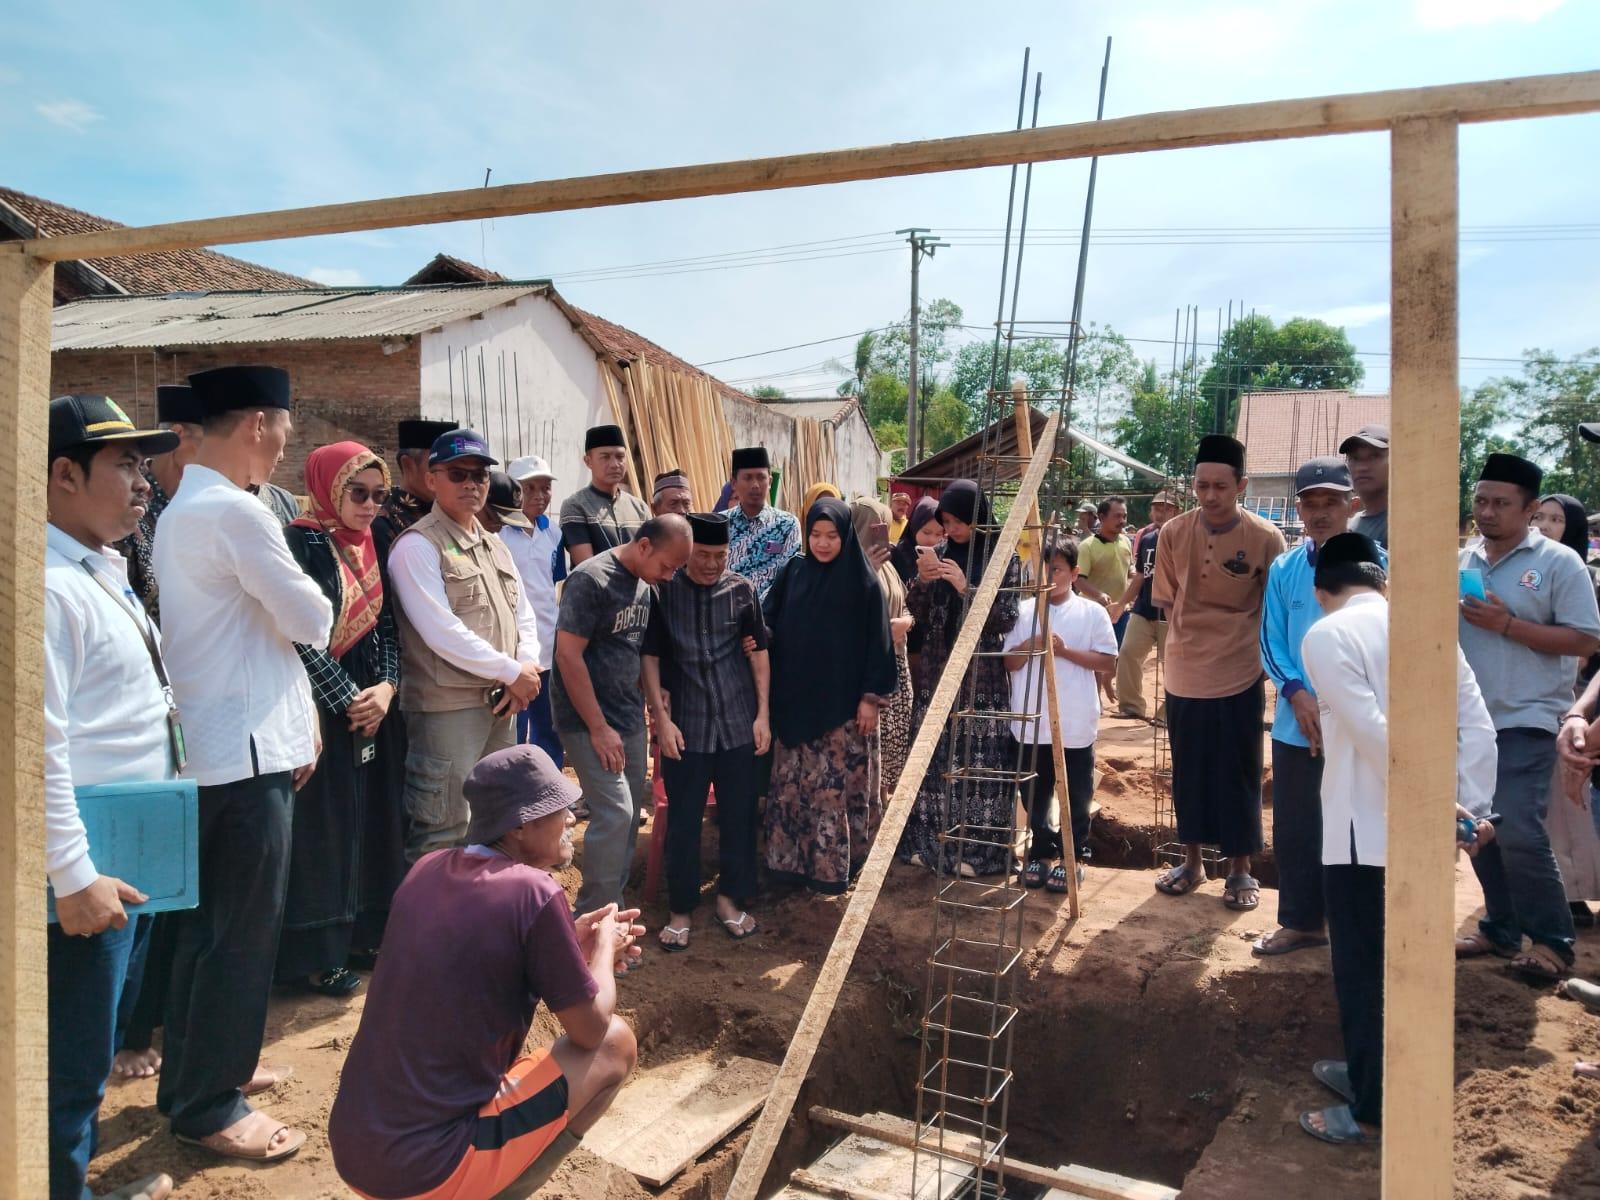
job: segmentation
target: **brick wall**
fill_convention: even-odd
[[[184,349],[175,351],[69,350],[52,354],[51,396],[77,392],[109,395],[126,409],[136,422],[154,421],[156,385],[183,382],[188,374],[215,366],[243,364],[279,366],[289,371],[295,402],[295,433],[274,476],[274,481],[298,494],[303,492],[304,457],[318,445],[353,438],[383,454],[393,466],[396,421],[420,415],[420,348],[418,340],[391,354],[385,354],[381,342],[312,343]]]

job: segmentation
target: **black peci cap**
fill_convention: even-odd
[[[213,417],[240,410],[292,409],[290,378],[286,370],[268,366],[227,366],[195,373],[188,377],[193,396],[204,417]]]
[[[1220,463],[1231,467],[1242,474],[1245,467],[1245,446],[1238,440],[1224,434],[1210,434],[1201,438],[1198,446],[1195,460],[1197,465],[1203,463]]]
[[[626,447],[623,431],[619,425],[600,425],[588,429],[585,440],[585,454],[598,448],[615,447]]]
[[[728,545],[730,540],[729,518],[724,513],[689,513],[686,518],[690,524],[694,545]]]
[[[460,427],[458,422],[441,420],[415,419],[399,420],[397,427],[397,449],[404,451],[428,451],[438,438]]]
[[[192,388],[186,385],[159,385],[156,399],[158,421],[163,424],[177,423],[200,424],[204,419],[204,411],[196,399]]]
[[[1496,452],[1488,456],[1479,477],[1479,481],[1508,483],[1518,486],[1535,495],[1539,493],[1542,484],[1543,470],[1531,461],[1516,455]]]

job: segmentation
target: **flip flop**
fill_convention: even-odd
[[[1351,1105],[1355,1104],[1356,1098],[1353,1086],[1350,1081],[1347,1062],[1339,1060],[1320,1060],[1314,1064],[1312,1074],[1317,1081]]]
[[[1230,875],[1225,882],[1224,897],[1224,905],[1231,910],[1245,912],[1252,911],[1259,907],[1260,882],[1250,874]],[[1253,890],[1255,898],[1249,901],[1241,900],[1240,893]]]
[[[170,1176],[164,1173],[158,1173],[147,1176],[106,1193],[100,1193],[96,1200],[152,1200],[156,1197],[165,1197],[171,1195],[174,1185]]]
[[[1496,943],[1480,931],[1470,933],[1458,936],[1455,941],[1455,958],[1460,959],[1467,959],[1491,955],[1508,959],[1517,956],[1518,950]]]
[[[1558,983],[1565,979],[1570,969],[1554,952],[1545,947],[1536,944],[1533,948],[1519,954],[1506,964],[1506,970],[1532,983],[1539,984]],[[1546,955],[1556,959],[1555,963],[1550,962]]]
[[[1042,860],[1034,859],[1028,862],[1024,874],[1024,885],[1029,888],[1040,888],[1045,882],[1046,869]]]
[[[760,932],[760,925],[747,912],[741,911],[736,919],[730,920],[718,918],[726,933],[732,940],[741,941],[753,936]],[[750,929],[744,929],[745,920],[750,920]]]
[[[1326,1129],[1318,1130],[1311,1122],[1312,1112],[1302,1113],[1299,1120],[1302,1128],[1314,1138],[1335,1145],[1348,1146],[1378,1145],[1381,1140],[1380,1136],[1365,1133],[1354,1119],[1350,1105],[1342,1105],[1320,1110]]]
[[[258,1063],[257,1069],[250,1080],[241,1086],[241,1094],[247,1098],[270,1090],[291,1079],[294,1073],[292,1067],[272,1068]]]
[[[1157,878],[1155,885],[1156,889],[1164,894],[1172,896],[1183,896],[1207,882],[1203,866],[1197,880],[1187,864],[1170,869]]]
[[[1322,935],[1304,936],[1292,939],[1278,937],[1284,932],[1297,933],[1301,931],[1292,931],[1281,928],[1257,939],[1252,944],[1252,954],[1262,957],[1285,955],[1299,950],[1314,948],[1329,945],[1328,938]]]
[[[664,951],[671,953],[682,952],[689,948],[689,937],[692,927],[674,927],[669,925],[662,928],[661,935],[671,935],[672,941],[665,940],[664,936],[658,936],[658,942]]]
[[[1069,891],[1066,865],[1058,862],[1050,870],[1046,882],[1046,888],[1050,893],[1063,894]],[[1081,884],[1081,868],[1079,868],[1079,881]]]
[[[203,1138],[194,1138],[179,1134],[175,1135],[181,1143],[205,1149],[221,1157],[265,1163],[279,1161],[296,1153],[305,1144],[307,1137],[304,1131],[292,1129],[285,1124],[278,1124],[261,1142],[246,1146],[238,1146],[230,1143],[214,1141],[224,1130]],[[273,1140],[283,1133],[292,1135],[276,1149],[271,1148]]]

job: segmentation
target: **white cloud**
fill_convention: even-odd
[[[41,103],[36,106],[36,111],[47,120],[54,124],[76,133],[83,133],[93,123],[104,118],[101,113],[85,102],[71,99]]]
[[[350,268],[315,267],[305,273],[307,277],[323,285],[333,287],[359,287],[365,282],[360,271]]]
[[[1376,323],[1388,317],[1390,310],[1389,302],[1375,302],[1371,303],[1337,306],[1317,314],[1317,318],[1333,326],[1348,328],[1359,328]]]
[[[1531,24],[1540,20],[1562,7],[1566,0],[1415,0],[1415,15],[1418,23],[1423,29],[1438,30],[1512,22]]]

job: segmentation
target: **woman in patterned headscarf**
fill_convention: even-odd
[[[875,498],[859,496],[850,501],[850,509],[858,541],[875,571],[885,601],[897,667],[898,686],[880,710],[879,735],[881,750],[880,772],[883,792],[887,798],[897,784],[906,760],[912,734],[913,693],[907,651],[907,638],[915,622],[906,608],[905,588],[889,557],[888,542],[874,536],[876,526],[886,533],[891,523],[890,510]]]
[[[368,955],[377,947],[390,899],[405,871],[399,790],[405,753],[401,723],[391,710],[399,679],[399,653],[394,618],[387,605],[371,525],[387,498],[391,480],[382,458],[358,443],[349,441],[317,448],[308,457],[304,470],[311,511],[284,529],[289,548],[304,572],[319,584],[333,605],[334,619],[327,651],[298,645],[319,713],[322,753],[315,770],[296,798],[288,889],[276,977],[339,998],[358,989],[361,979],[347,968],[352,954]]]

